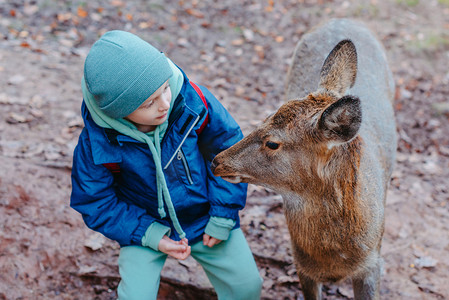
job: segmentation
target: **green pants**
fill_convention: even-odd
[[[200,263],[212,284],[220,300],[245,300],[260,299],[262,281],[252,254],[241,229],[236,229],[231,232],[229,239],[211,248],[203,245],[202,240],[191,246],[191,256]],[[118,289],[118,296],[120,300],[139,300],[156,299],[160,281],[160,274],[166,259],[167,255],[149,248],[137,246],[128,246],[121,249],[118,262],[121,279]]]

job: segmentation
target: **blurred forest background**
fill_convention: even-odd
[[[115,299],[119,278],[117,265],[118,245],[87,229],[78,214],[69,207],[71,158],[83,124],[80,117],[81,95],[80,82],[84,60],[92,44],[106,31],[116,29],[131,31],[161,49],[196,82],[208,87],[229,110],[247,134],[282,103],[285,76],[295,45],[306,31],[321,22],[333,18],[347,17],[365,22],[377,35],[385,47],[396,84],[395,107],[399,142],[396,168],[391,182],[386,209],[386,228],[382,251],[385,263],[381,286],[381,299],[449,299],[449,125],[449,0],[363,0],[359,1],[341,0],[246,0],[108,1],[0,0],[0,299]],[[282,199],[270,190],[250,185],[247,207],[241,213],[242,225],[264,279],[262,299],[301,299],[300,287],[292,261],[288,234],[282,210]],[[169,259],[162,275],[160,299],[214,299],[214,293],[204,273],[192,259],[180,262]],[[349,281],[338,285],[325,285],[324,290],[325,299],[351,299],[353,295]]]

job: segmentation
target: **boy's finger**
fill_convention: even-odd
[[[188,248],[186,250],[181,252],[182,251],[174,251],[169,253],[169,255],[175,258],[175,259],[184,260],[189,257],[191,252],[190,247],[186,247]]]
[[[204,234],[203,237],[203,245],[207,245],[206,246],[208,245],[210,240],[210,236],[206,234]]]
[[[207,245],[207,246],[212,247],[220,243],[222,241],[215,238],[211,237]]]
[[[214,238],[210,238],[207,245],[209,247],[213,247],[215,244],[215,239]]]
[[[181,258],[179,259],[183,260],[187,259],[190,256],[191,252],[191,247],[189,246],[184,253],[181,254]]]
[[[173,243],[170,243],[166,245],[166,249],[167,251],[171,251],[182,252],[186,250],[188,248],[184,245],[181,245]]]

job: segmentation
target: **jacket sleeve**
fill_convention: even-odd
[[[77,146],[74,152],[72,172],[72,190],[70,204],[72,208],[81,213],[85,223],[91,229],[99,232],[123,246],[128,245],[142,245],[142,238],[149,227],[156,219],[147,214],[145,210],[137,206],[129,204],[117,198],[114,187],[114,179],[112,174],[107,168],[102,165],[94,165],[90,143],[86,129],[84,129],[81,135]]]
[[[243,135],[239,126],[229,113],[215,97],[205,88],[200,87],[206,99],[208,107],[209,121],[199,137],[199,146],[203,156],[206,161],[208,196],[211,206],[209,214],[213,217],[225,218],[234,220],[238,220],[238,211],[244,207],[246,202],[247,184],[243,183],[237,184],[230,183],[224,180],[220,177],[215,177],[211,170],[210,165],[214,157],[219,153],[230,147],[242,139]]]

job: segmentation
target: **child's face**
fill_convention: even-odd
[[[136,126],[139,131],[148,132],[154,130],[156,126],[162,124],[167,118],[171,100],[171,92],[170,87],[167,80],[161,87],[157,90],[140,106],[132,113],[124,118],[130,121]]]

